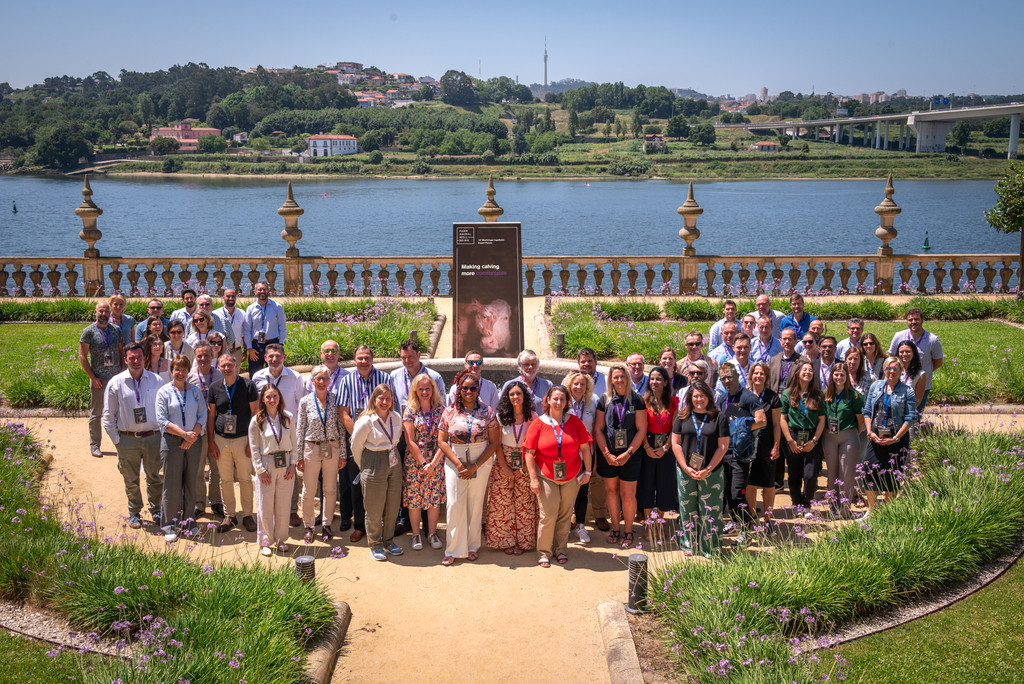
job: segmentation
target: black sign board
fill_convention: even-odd
[[[477,350],[485,356],[513,358],[523,349],[521,223],[455,223],[453,227],[453,271],[455,327],[453,356],[461,357],[471,350]]]

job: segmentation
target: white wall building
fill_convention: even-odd
[[[357,138],[349,135],[319,134],[307,137],[307,146],[308,154],[313,157],[322,157],[354,154],[358,152]]]

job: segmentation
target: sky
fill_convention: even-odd
[[[61,0],[4,0],[0,13],[6,28],[0,47],[0,79],[19,89],[55,75],[85,76],[100,70],[116,77],[121,70],[154,71],[189,62],[241,68],[311,66],[352,60],[393,72],[438,78],[450,68],[483,78],[505,75],[526,84],[542,83],[545,37],[548,45],[548,82],[565,78],[694,89],[712,95],[789,91],[846,94],[904,89],[911,95],[960,94],[1012,94],[1024,92],[1024,71],[1020,57],[1024,4],[1021,0],[976,0],[968,4],[949,0],[862,0],[854,3],[730,0],[718,3],[683,0],[637,5],[622,0],[581,2],[522,0],[508,3],[384,0],[369,2],[302,0],[295,2],[147,3],[101,0],[84,3]]]

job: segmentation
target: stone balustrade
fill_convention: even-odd
[[[687,243],[679,255],[579,256],[523,256],[523,291],[526,296],[565,294],[628,295],[645,293],[720,296],[783,295],[792,291],[875,294],[939,292],[962,293],[1006,293],[1016,286],[1021,260],[1015,254],[895,254],[891,243],[897,236],[894,220],[903,210],[892,200],[895,191],[890,174],[880,204],[873,209],[880,221],[874,233],[882,242],[876,254],[834,255],[699,255],[693,244],[701,235],[695,224],[704,211],[695,200],[692,182],[683,205],[676,210],[685,222],[678,236]],[[265,279],[276,294],[362,297],[376,295],[450,296],[452,292],[452,261],[451,257],[301,256],[297,245],[303,235],[297,224],[303,210],[294,200],[290,182],[286,199],[278,213],[286,221],[281,236],[289,245],[283,257],[104,257],[96,244],[102,237],[97,221],[103,212],[92,200],[93,192],[86,177],[82,191],[83,202],[75,211],[84,224],[79,237],[88,245],[82,257],[0,257],[0,296],[108,295],[116,290],[132,296],[172,296],[187,287],[220,295],[229,287],[248,297],[256,283]],[[477,211],[487,221],[496,221],[503,211],[496,201],[493,180],[488,180],[486,203]]]

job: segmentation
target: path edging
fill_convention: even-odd
[[[306,671],[311,680],[320,684],[329,684],[352,617],[351,607],[344,601],[334,601],[335,610],[334,625],[330,631],[321,639],[308,655]]]
[[[623,603],[609,600],[598,603],[597,610],[610,680],[612,684],[644,684],[644,678]]]

